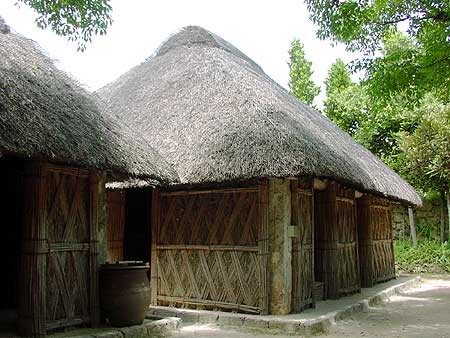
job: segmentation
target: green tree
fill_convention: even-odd
[[[379,157],[389,166],[393,169],[398,172],[404,164],[399,159],[401,151],[398,142],[400,133],[412,133],[417,126],[418,120],[417,111],[410,108],[410,103],[407,96],[400,93],[388,101],[382,104],[375,99],[369,96],[367,100],[367,114],[363,122],[354,135],[355,140],[363,145]]]
[[[383,45],[387,37],[397,30],[400,23],[408,27],[407,33],[414,43],[420,47],[420,53],[416,53],[411,49],[396,55],[397,61],[402,63],[404,73],[409,70],[412,70],[405,79],[411,79],[416,83],[415,73],[420,72],[420,78],[426,77],[435,88],[449,88],[450,82],[450,32],[448,28],[450,24],[450,1],[424,0],[371,1],[361,0],[346,1],[326,0],[306,0],[311,19],[318,25],[318,38],[329,38],[345,43],[349,50],[358,50],[364,52],[367,57],[359,62],[359,67],[369,69],[373,61],[379,59],[373,56]]]
[[[361,85],[353,83],[350,77],[350,73],[345,64],[342,60],[338,59],[330,68],[325,82],[326,88],[326,99],[324,103],[324,112],[330,119],[342,129],[353,136],[360,127],[366,116],[366,107],[367,97],[364,89]]]
[[[450,94],[447,88],[450,83],[446,84],[437,84],[434,78],[434,74],[426,67],[422,67],[421,62],[421,58],[425,52],[422,46],[416,39],[399,32],[394,32],[384,38],[379,57],[374,58],[366,70],[366,84],[371,95],[378,100],[380,104],[384,104],[399,93],[408,96],[408,99],[412,106],[417,105],[425,94],[432,91],[444,99],[450,99]]]
[[[313,100],[320,93],[320,88],[312,81],[311,77],[313,73],[311,67],[312,63],[306,59],[303,44],[298,39],[294,39],[289,50],[290,59],[289,63],[290,73],[289,87],[293,95],[302,101],[308,104],[312,104]]]
[[[402,153],[402,159],[404,164],[400,171],[416,186],[419,187],[424,191],[438,191],[440,194],[442,213],[441,211],[441,238],[443,241],[448,240],[448,229],[446,225],[446,218],[450,223],[450,211],[449,207],[450,189],[450,103],[445,103],[439,100],[435,95],[427,94],[416,109],[416,115],[421,117],[420,122],[414,132],[410,133],[401,133],[399,143]]]
[[[108,0],[18,0],[18,4],[22,3],[34,9],[39,15],[36,20],[37,26],[43,29],[50,27],[56,34],[67,37],[71,41],[76,41],[78,45],[78,50],[85,50],[87,42],[91,42],[93,35],[104,35],[112,22],[111,13],[111,7]]]
[[[345,63],[341,59],[337,59],[331,66],[328,72],[327,77],[325,81],[326,89],[326,93],[328,97],[332,92],[337,91],[343,90],[347,88],[353,84],[350,77],[350,73]]]

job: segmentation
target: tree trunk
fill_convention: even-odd
[[[417,241],[416,228],[414,219],[414,215],[412,207],[408,206],[408,211],[410,227],[410,231],[413,244],[413,247],[417,247]]]

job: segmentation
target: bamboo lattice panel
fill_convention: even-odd
[[[178,306],[225,309],[259,313],[261,305],[261,272],[262,266],[258,250],[258,235],[260,220],[258,200],[258,188],[252,189],[241,189],[218,191],[207,193],[162,193],[159,202],[159,211],[157,243],[153,242],[157,246],[158,304],[174,304]]]
[[[125,192],[113,190],[115,191],[107,191],[108,222],[107,229],[107,259],[111,262],[124,260],[124,241],[125,219]]]
[[[373,271],[373,278],[375,282],[379,282],[394,278],[395,276],[395,267],[392,236],[392,211],[388,201],[378,198],[376,199],[372,198],[373,202],[370,206],[370,220],[372,223],[372,229]]]
[[[47,289],[46,299],[47,303],[46,316],[47,330],[65,326],[90,322],[89,300],[90,271],[89,267],[90,231],[90,200],[89,179],[87,175],[71,174],[56,170],[48,170],[47,179],[46,198],[47,212],[46,216],[48,249],[46,278],[47,282]]]
[[[359,261],[358,260],[358,239],[356,219],[356,205],[354,195],[354,190],[350,189],[346,189],[339,187],[336,198],[337,202],[338,251],[339,272],[338,274],[339,282],[339,294],[345,294],[354,292],[360,290]]]
[[[306,187],[299,187],[297,182],[291,182],[292,192],[292,224],[298,227],[297,235],[293,238],[292,247],[292,308],[293,312],[300,312],[306,308],[312,306],[314,302],[313,297],[313,285],[314,279],[313,254],[313,192],[312,187],[306,185]]]

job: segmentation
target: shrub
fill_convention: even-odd
[[[412,273],[450,273],[450,243],[446,242],[444,243],[432,240],[425,240],[419,241],[417,248],[413,248],[411,241],[407,240],[396,240],[394,243],[394,250],[397,270]]]

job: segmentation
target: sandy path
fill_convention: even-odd
[[[331,328],[328,334],[316,336],[315,337],[427,337],[450,337],[450,276],[439,279],[425,279],[423,284],[419,288],[413,289],[403,294],[390,298],[388,302],[378,307],[370,308],[368,312],[355,314],[350,318],[339,322]],[[210,325],[200,325],[196,324],[184,327],[171,336],[177,338],[204,338],[208,337],[223,338],[228,337],[245,338],[254,337],[263,338],[276,337],[280,338],[293,336],[280,333],[274,336],[263,332],[237,330]]]

